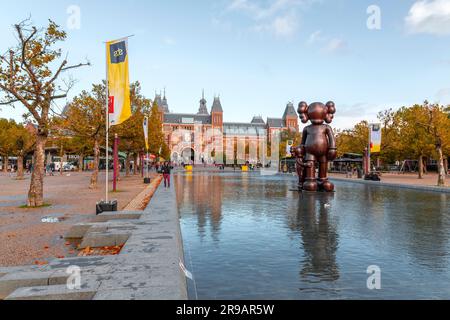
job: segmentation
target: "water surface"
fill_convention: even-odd
[[[220,174],[195,173],[191,174],[177,174],[175,178],[186,261],[187,266],[194,273],[195,283],[189,280],[189,294],[191,299],[441,299],[450,299],[450,194],[445,194],[341,182],[336,183],[336,194],[301,194],[290,190],[295,184],[295,178],[278,176],[264,177],[257,174],[224,173]],[[367,268],[373,264],[381,268],[382,290],[369,290],[367,286]]]

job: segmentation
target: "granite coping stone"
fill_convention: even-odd
[[[81,289],[77,290],[78,289],[71,290],[67,288],[67,285],[40,286],[26,287],[20,288],[16,290],[10,295],[5,300],[49,300],[53,301],[60,300],[92,300],[96,293],[100,283],[94,282],[87,284],[82,284]]]

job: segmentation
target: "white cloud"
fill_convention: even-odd
[[[408,15],[405,19],[406,28],[409,33],[422,33],[438,35],[450,35],[450,0],[421,0],[415,2],[411,8]]]
[[[306,42],[307,45],[312,46],[314,45],[318,47],[321,47],[321,51],[327,53],[339,53],[346,52],[348,48],[348,42],[342,38],[338,37],[332,37],[325,34],[319,29],[311,34]]]
[[[346,41],[340,38],[334,38],[330,40],[325,48],[325,51],[331,53],[335,53],[345,51],[348,47],[348,45]]]
[[[295,14],[289,14],[277,17],[272,21],[265,24],[260,24],[255,26],[253,30],[260,32],[268,32],[278,37],[289,37],[293,36],[298,29],[299,25],[297,17]]]
[[[268,6],[262,6],[255,1],[247,0],[233,0],[228,9],[232,11],[242,11],[248,13],[252,18],[256,20],[260,20],[270,18],[287,9],[291,9],[305,2],[304,1],[298,0],[272,0]]]
[[[294,35],[299,28],[299,9],[305,5],[319,1],[321,0],[269,0],[269,2],[264,5],[260,1],[242,0],[232,0],[226,11],[229,12],[236,12],[245,14],[253,21],[253,25],[250,29],[257,32],[266,33],[268,32],[279,37],[290,37]]]
[[[307,43],[311,45],[317,43],[317,42],[321,42],[323,40],[322,31],[320,30],[318,30],[316,31],[310,35]]]

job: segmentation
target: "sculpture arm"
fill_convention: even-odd
[[[329,143],[328,150],[328,159],[331,161],[335,160],[337,156],[337,152],[336,141],[333,130],[332,129],[330,126],[327,126],[326,134],[327,134],[328,139]]]
[[[305,149],[305,147],[308,135],[308,129],[309,128],[305,127],[302,134],[302,139],[300,147],[301,150],[303,155],[305,155],[306,154]]]

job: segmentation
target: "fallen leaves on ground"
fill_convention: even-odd
[[[122,246],[102,247],[98,248],[94,248],[88,247],[80,251],[81,252],[77,255],[80,257],[93,256],[100,256],[117,255],[120,253],[123,248],[123,244]]]

